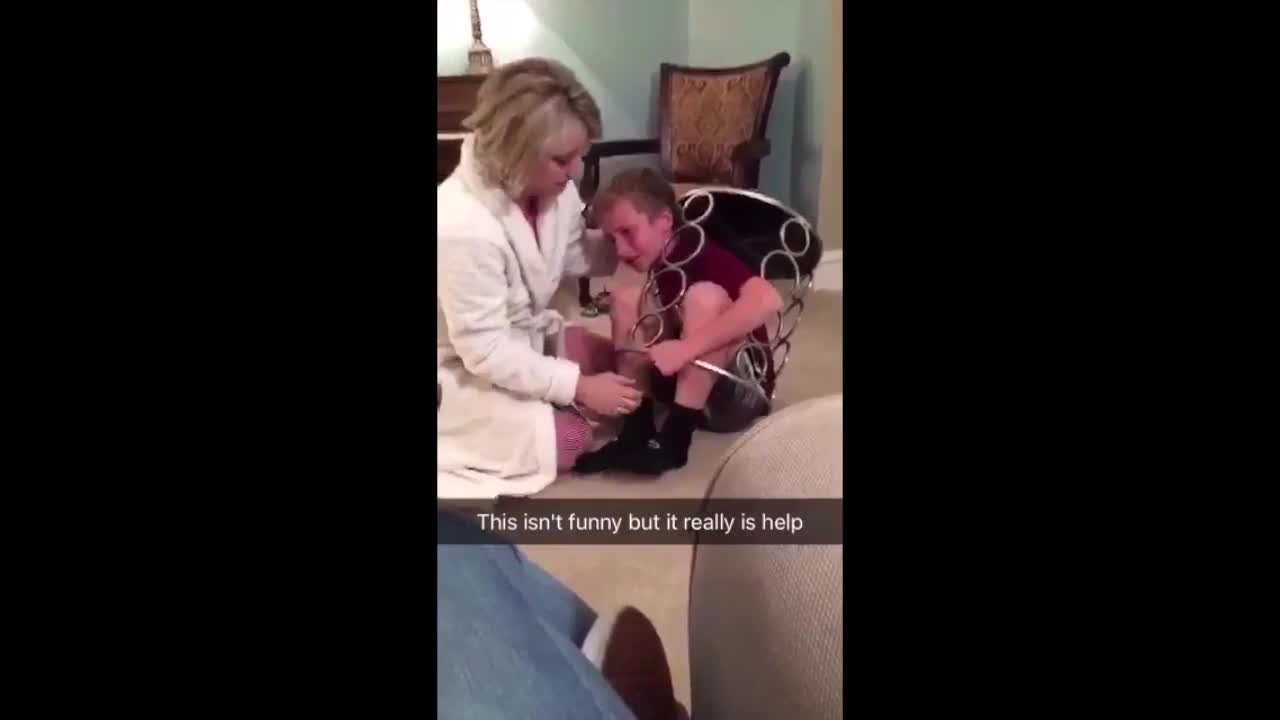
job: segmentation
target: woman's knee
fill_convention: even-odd
[[[575,411],[556,409],[554,414],[556,445],[557,471],[564,472],[570,470],[580,455],[590,449],[593,438],[593,431],[587,420]]]

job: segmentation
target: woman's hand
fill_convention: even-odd
[[[610,372],[591,375],[583,375],[579,377],[574,401],[601,415],[609,417],[628,414],[635,410],[641,402],[641,393],[635,386],[635,380]]]

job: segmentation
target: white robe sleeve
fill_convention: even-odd
[[[586,224],[582,214],[584,206],[578,197],[576,187],[572,186],[561,195],[561,201],[567,204],[566,212],[570,219],[569,238],[565,259],[565,274],[574,277],[588,275],[594,277],[608,277],[616,271],[618,263],[615,244],[601,231],[596,229],[586,229]]]
[[[438,265],[439,279],[438,292],[450,342],[467,371],[513,393],[565,406],[573,404],[580,372],[579,365],[568,360],[540,354],[510,330],[507,303],[508,289],[501,250],[478,237],[440,237],[440,248],[448,248]]]

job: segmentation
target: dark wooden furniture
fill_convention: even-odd
[[[461,122],[473,111],[479,87],[488,76],[484,75],[437,76],[437,183],[442,182],[452,171],[459,161],[461,142],[461,134],[465,132]]]

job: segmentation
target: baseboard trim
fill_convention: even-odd
[[[843,259],[842,248],[825,252],[815,271],[814,288],[818,290],[832,290],[842,292],[843,288]]]

